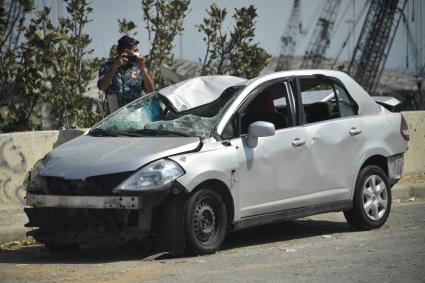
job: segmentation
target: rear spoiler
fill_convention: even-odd
[[[401,101],[396,98],[389,96],[372,96],[372,97],[375,101],[377,103],[381,105],[385,108],[392,112],[400,112],[402,103],[401,102]]]

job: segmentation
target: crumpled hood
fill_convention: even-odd
[[[85,135],[74,139],[56,148],[47,155],[40,173],[43,176],[48,176],[61,177],[74,180],[78,179],[83,180],[88,177],[115,173],[133,171],[154,160],[183,152],[195,150],[200,145],[200,139],[197,137],[94,137]]]

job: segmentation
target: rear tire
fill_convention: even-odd
[[[192,254],[208,254],[217,251],[221,246],[225,237],[227,229],[227,213],[224,199],[217,193],[210,189],[206,188],[198,191],[191,195],[187,201],[185,208],[185,219],[186,241],[188,252]]]
[[[386,221],[390,212],[392,199],[390,187],[386,173],[379,167],[375,165],[369,165],[363,168],[362,168],[357,178],[353,201],[353,206],[351,210],[344,212],[345,218],[350,225],[356,228],[368,230],[381,227]]]

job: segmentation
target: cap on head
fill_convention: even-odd
[[[118,40],[118,44],[117,49],[118,53],[122,53],[125,49],[131,49],[131,47],[138,44],[139,42],[139,41],[129,36],[125,35]]]

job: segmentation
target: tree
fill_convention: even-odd
[[[8,1],[0,0],[0,106],[13,105],[9,108],[5,118],[0,115],[0,132],[5,130],[17,128],[20,130],[39,126],[39,123],[35,122],[34,119],[30,119],[32,109],[37,98],[32,96],[24,105],[19,105],[25,95],[22,76],[23,70],[23,62],[22,53],[20,50],[20,41],[26,15],[28,15],[34,8],[34,4],[32,0],[26,0]]]
[[[87,56],[93,52],[88,47],[91,40],[89,36],[84,33],[84,28],[89,21],[88,16],[92,11],[87,0],[65,0],[68,16],[59,19],[58,25],[54,25],[50,18],[50,9],[45,7],[37,12],[27,25],[22,24],[19,31],[24,33],[24,39],[16,47],[15,67],[7,65],[5,72],[12,73],[7,80],[20,87],[12,94],[7,93],[8,97],[15,97],[16,103],[8,103],[8,114],[0,129],[4,131],[39,129],[41,125],[37,115],[33,113],[36,104],[42,102],[49,106],[57,122],[57,128],[84,127],[90,126],[99,119],[101,114],[93,104],[82,96],[88,89],[88,82],[93,79],[98,68],[98,60],[87,60]]]
[[[229,74],[242,77],[251,78],[259,75],[260,71],[268,64],[268,60],[272,57],[262,48],[257,43],[253,43],[255,32],[255,19],[257,16],[256,9],[252,4],[248,8],[244,7],[236,10],[232,17],[235,23],[230,33],[223,32],[223,24],[227,15],[226,9],[220,9],[216,4],[212,4],[209,10],[206,11],[208,15],[198,27],[198,31],[205,34],[203,39],[207,46],[206,53],[203,59],[199,59],[202,65],[201,75],[212,74]]]
[[[88,85],[91,80],[95,78],[99,63],[97,60],[87,60],[87,56],[94,51],[88,48],[91,41],[89,36],[84,33],[84,28],[90,21],[87,16],[93,11],[87,0],[65,0],[68,17],[60,18],[58,26],[54,26],[48,18],[43,19],[35,30],[40,30],[44,31],[42,42],[33,44],[33,49],[44,49],[43,54],[39,57],[43,57],[44,72],[47,76],[46,81],[50,86],[43,98],[51,107],[53,113],[56,118],[58,128],[83,127],[89,126],[96,121],[98,117],[98,113],[92,111],[90,103],[86,103],[83,95],[88,89]],[[47,15],[49,9],[45,8]],[[44,46],[47,41],[48,45]]]
[[[7,51],[12,50],[16,50],[18,46],[23,24],[24,26],[25,16],[34,9],[34,5],[33,0],[10,0],[6,3],[5,0],[0,0],[0,50],[2,55]]]
[[[187,14],[190,1],[188,0],[142,0],[142,5],[144,20],[146,24],[146,28],[150,45],[150,51],[147,60],[147,67],[158,87],[164,86],[164,81],[161,76],[160,67],[163,64],[171,66],[173,62],[173,56],[171,52],[173,46],[172,44],[175,37],[183,31],[183,21]]]

